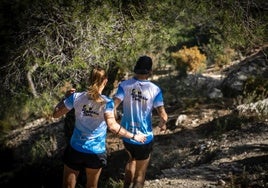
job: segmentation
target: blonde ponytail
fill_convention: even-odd
[[[100,94],[100,87],[102,87],[103,81],[107,78],[106,71],[104,69],[97,67],[99,68],[94,68],[92,69],[89,81],[88,95],[89,97],[97,102],[103,102],[103,99]]]

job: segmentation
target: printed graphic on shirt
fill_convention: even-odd
[[[88,116],[93,117],[94,115],[97,116],[99,115],[99,113],[93,110],[93,108],[88,105],[83,105],[82,111],[83,115],[84,116]]]
[[[129,126],[127,129],[128,131],[133,133],[136,134],[142,134],[141,127],[140,123],[138,122],[131,122],[130,121]]]
[[[146,97],[142,95],[142,91],[136,89],[132,89],[131,94],[132,98],[137,101],[142,102],[142,101],[146,101],[149,99],[147,98]]]

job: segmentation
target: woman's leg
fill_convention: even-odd
[[[124,184],[124,188],[128,188],[132,185],[131,184],[133,181],[134,176],[136,168],[136,160],[132,158],[131,154],[126,150],[129,156],[129,159],[125,167],[125,171]]]
[[[96,169],[86,168],[86,173],[87,179],[86,188],[97,188],[98,186],[98,182],[102,169],[103,168]]]
[[[64,165],[63,180],[63,182],[62,187],[65,188],[75,188],[76,182],[77,182],[77,178],[79,174],[79,171],[75,170],[74,170],[70,168],[66,165]]]

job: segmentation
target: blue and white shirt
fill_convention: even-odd
[[[161,89],[156,85],[148,80],[139,80],[134,77],[121,83],[120,83],[115,97],[123,101],[123,116],[121,121],[121,125],[130,132],[137,134],[141,133],[147,135],[146,144],[153,140],[152,114],[152,109],[164,105],[162,93]],[[124,141],[130,143],[139,145],[143,144],[131,139],[123,138]]]
[[[86,153],[102,153],[106,152],[106,143],[107,125],[104,119],[104,113],[109,112],[113,112],[114,108],[114,102],[110,99],[103,95],[100,96],[104,99],[104,103],[98,103],[88,98],[87,92],[75,92],[66,99],[64,101],[66,108],[70,110],[73,108],[75,109],[75,126],[70,142],[71,145],[75,150]]]

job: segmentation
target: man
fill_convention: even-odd
[[[121,121],[121,125],[130,132],[134,134],[142,134],[146,135],[146,142],[141,144],[132,139],[127,139],[123,138],[123,142],[126,150],[129,156],[129,160],[126,165],[125,170],[124,188],[128,188],[133,184],[132,188],[140,188],[144,186],[145,177],[151,154],[153,145],[153,140],[152,113],[153,107],[157,110],[160,120],[158,125],[161,131],[166,130],[166,124],[168,117],[164,107],[162,92],[158,86],[148,80],[152,73],[152,59],[147,56],[141,56],[138,60],[134,68],[134,77],[120,83],[118,90],[114,97],[115,107],[118,107],[123,100],[123,116]]]

